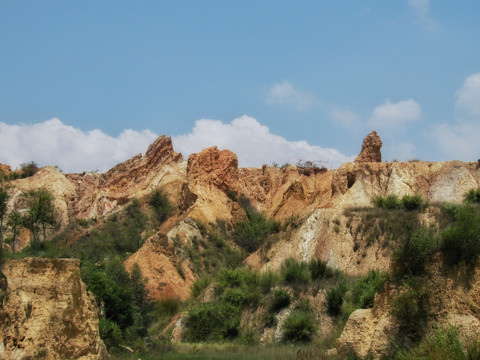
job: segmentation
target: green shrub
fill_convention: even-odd
[[[240,314],[237,308],[227,303],[219,302],[211,302],[209,303],[202,303],[190,309],[185,320],[185,337],[187,341],[195,342],[210,341],[221,341],[238,336],[240,327]]]
[[[288,342],[301,343],[305,343],[310,342],[315,334],[317,329],[315,317],[314,313],[310,310],[306,311],[299,309],[294,309],[285,320],[283,327],[283,341]]]
[[[292,284],[307,284],[310,282],[311,278],[309,267],[307,263],[303,262],[299,262],[292,258],[287,258],[283,264],[281,270],[282,277],[285,283]]]
[[[471,356],[475,354],[467,350],[465,351],[460,339],[457,329],[453,327],[449,327],[445,329],[438,329],[428,336],[426,338],[414,351],[410,354],[412,358],[417,358],[437,360],[447,359],[452,360],[457,360],[478,359],[478,352],[476,358]]]
[[[332,316],[336,316],[340,315],[343,302],[343,300],[344,292],[342,288],[338,286],[335,286],[330,288],[327,292],[326,296],[327,306],[327,313]]]
[[[374,303],[374,297],[376,293],[382,290],[385,282],[387,278],[387,274],[381,273],[376,270],[371,270],[368,274],[361,278],[354,284],[352,292],[352,301],[357,308],[369,308],[373,307]]]
[[[400,200],[399,199],[396,195],[390,195],[385,198],[380,196],[376,196],[372,199],[372,203],[375,207],[379,208],[388,209],[399,209],[402,205]]]
[[[290,305],[291,299],[290,294],[286,291],[281,289],[278,289],[274,290],[271,296],[270,302],[268,307],[268,311],[271,313],[276,313],[282,309]]]
[[[223,269],[218,273],[217,280],[217,284],[215,290],[216,294],[221,297],[226,296],[232,304],[237,303],[242,299],[241,304],[236,304],[241,306],[254,305],[258,302],[260,297],[259,282],[259,274],[248,269],[240,268],[235,269]]]
[[[212,279],[208,276],[202,276],[194,281],[194,282],[191,289],[191,298],[194,299],[198,297],[210,284]]]
[[[472,265],[476,263],[480,254],[480,216],[476,214],[474,207],[467,205],[458,208],[455,214],[455,221],[453,225],[442,232],[441,236],[442,244],[441,249],[445,258],[449,263],[454,264],[464,261],[468,264]]]
[[[398,326],[399,327],[400,335],[413,342],[420,340],[424,333],[428,318],[428,311],[429,297],[428,293],[417,284],[412,287],[408,287],[407,291],[397,296],[393,302],[390,311]],[[414,279],[410,281],[420,282],[422,280]]]
[[[399,239],[396,247],[393,252],[392,257],[394,272],[395,276],[399,277],[412,275],[414,276],[423,274],[425,270],[425,265],[437,249],[437,242],[431,229],[421,228],[414,232],[408,231],[407,235]]]
[[[124,268],[121,259],[116,258],[108,261],[100,266],[87,262],[82,265],[81,273],[83,280],[95,296],[103,301],[105,308],[105,314],[106,318],[117,324],[119,328],[123,330],[128,326],[133,324],[135,310],[133,293],[130,287],[130,279],[128,274]]]
[[[275,286],[279,282],[280,278],[278,274],[274,272],[268,270],[259,274],[259,284],[261,291],[265,294],[269,292],[271,288]]]
[[[148,202],[155,212],[159,222],[162,223],[169,217],[174,208],[171,204],[167,196],[161,190],[157,189],[150,196]]]
[[[118,325],[114,322],[104,318],[99,319],[99,328],[100,336],[104,342],[107,348],[117,347],[123,341],[122,331]]]
[[[249,222],[238,222],[234,235],[234,239],[237,244],[249,252],[253,252],[261,247],[269,235],[278,232],[280,229],[280,223],[270,219],[259,213],[253,212],[249,214]]]
[[[443,206],[444,211],[453,219],[454,219],[456,213],[461,207],[460,205],[448,203],[445,203]]]
[[[315,280],[324,278],[331,278],[334,274],[334,270],[327,265],[327,263],[319,259],[312,259],[309,263],[308,265],[311,276],[312,279]]]
[[[410,211],[414,210],[418,210],[422,208],[423,204],[422,196],[418,195],[414,195],[410,196],[411,195],[405,195],[402,199],[402,205],[405,209]]]
[[[479,203],[480,201],[480,188],[476,189],[472,189],[468,191],[468,192],[464,194],[464,201],[467,203]]]
[[[312,308],[311,307],[310,302],[308,298],[301,298],[296,302],[294,306],[294,310],[300,310],[304,312],[313,312]]]

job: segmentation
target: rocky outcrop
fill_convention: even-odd
[[[178,298],[183,301],[187,300],[190,295],[190,289],[195,279],[195,276],[190,268],[189,263],[177,250],[181,250],[180,242],[184,241],[187,245],[191,240],[191,236],[199,236],[199,231],[195,226],[182,224],[175,233],[170,234],[171,238],[165,235],[158,233],[149,238],[142,247],[125,261],[125,266],[130,272],[135,263],[138,264],[143,276],[147,279],[146,287],[149,293],[149,297],[156,299]]]
[[[2,266],[1,270],[5,275],[8,284],[0,311],[0,359],[27,359],[31,358],[60,359],[103,359],[107,357],[106,349],[99,335],[98,324],[98,311],[93,298],[88,295],[85,287],[80,278],[79,260],[69,259],[58,259],[27,258],[18,260],[7,260]]]
[[[373,131],[365,137],[363,141],[362,148],[361,152],[355,160],[355,162],[381,162],[382,160],[381,152],[380,150],[383,144],[381,140],[376,131]]]
[[[0,163],[0,174],[2,173],[8,175],[11,173],[11,167],[9,165],[3,164]]]
[[[234,153],[228,150],[224,150],[220,151],[216,146],[202,150],[201,152],[190,155],[188,159],[187,172],[187,179],[189,183],[198,183],[212,185],[224,191],[231,186],[232,182],[236,180],[235,176],[238,170],[238,158]]]
[[[354,353],[361,358],[366,358],[368,355],[375,359],[379,359],[387,353],[394,326],[392,319],[387,314],[380,317],[373,316],[372,309],[358,309],[351,314],[342,332],[341,336],[337,339],[336,344],[337,354],[344,356]]]

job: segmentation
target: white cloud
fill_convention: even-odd
[[[480,73],[476,73],[471,75],[467,77],[462,86],[456,93],[457,100],[456,105],[457,113],[462,117],[476,117],[478,120],[480,117]]]
[[[174,148],[186,155],[200,151],[205,148],[216,145],[221,149],[228,149],[237,154],[240,166],[247,167],[257,167],[262,165],[275,163],[282,164],[287,162],[295,164],[299,159],[317,161],[323,161],[327,167],[336,167],[345,162],[353,160],[354,156],[348,157],[342,154],[338,150],[311,145],[304,141],[289,141],[282,137],[271,133],[268,127],[262,125],[254,118],[247,116],[242,116],[229,123],[224,123],[218,120],[202,119],[197,121],[191,133],[183,135],[172,137]]]
[[[385,104],[377,106],[373,111],[371,117],[368,121],[368,125],[380,128],[384,128],[403,124],[420,120],[422,116],[422,111],[420,105],[412,99],[400,101],[397,103],[393,103],[387,100]]]
[[[361,126],[362,120],[360,116],[356,113],[348,109],[340,107],[333,106],[329,112],[329,117],[337,124],[347,129],[352,130],[357,130]]]
[[[432,129],[432,136],[438,145],[450,159],[456,159],[468,161],[472,161],[477,160],[480,156],[480,116],[480,72],[467,77],[462,86],[456,93],[456,109],[457,117],[455,122],[451,124],[445,122],[434,126]]]
[[[144,153],[150,144],[156,139],[157,135],[149,130],[137,131],[126,129],[119,136],[113,137],[97,129],[85,132],[77,128],[66,125],[57,118],[46,121],[34,124],[9,125],[0,121],[0,163],[4,163],[16,168],[22,163],[34,161],[41,166],[56,165],[66,172],[78,172],[96,170],[105,171],[139,153]],[[318,161],[324,161],[326,167],[336,167],[344,162],[353,160],[353,156],[347,157],[337,150],[311,145],[304,141],[288,141],[283,137],[271,133],[268,127],[262,125],[253,117],[243,116],[229,123],[213,120],[203,119],[196,121],[195,126],[190,133],[172,137],[175,150],[181,152],[186,157],[192,153],[200,151],[207,147],[216,145],[221,149],[229,149],[237,154],[240,166],[258,166],[275,162],[281,164],[288,162],[294,164],[300,159]]]
[[[302,92],[294,88],[292,84],[285,79],[283,82],[275,84],[269,89],[267,97],[267,103],[271,105],[279,105],[294,106],[298,111],[302,111],[310,108],[321,103],[314,95],[307,93]]]
[[[0,162],[8,164],[15,168],[22,163],[34,161],[42,166],[49,165],[56,165],[66,172],[77,172],[95,170],[105,171],[118,163],[146,150],[149,144],[158,136],[149,130],[144,130],[140,132],[128,129],[123,131],[118,137],[112,137],[97,129],[86,132],[64,124],[58,119],[54,118],[46,121],[34,124],[9,125],[0,121]]]

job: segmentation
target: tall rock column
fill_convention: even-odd
[[[376,131],[373,131],[365,137],[363,141],[362,148],[361,152],[355,160],[355,162],[381,162],[382,160],[381,152],[380,150],[383,144],[379,136]]]

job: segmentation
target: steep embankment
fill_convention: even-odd
[[[3,304],[0,310],[0,358],[5,359],[45,358],[52,359],[104,359],[107,355],[105,347],[99,335],[98,324],[98,310],[92,297],[87,294],[85,287],[80,277],[79,260],[69,259],[54,259],[29,258],[17,260],[8,260],[2,265],[1,270],[6,277],[7,287],[4,294]]]
[[[94,218],[114,212],[133,198],[147,195],[157,188],[161,188],[180,209],[176,219],[165,224],[127,263],[128,268],[136,261],[149,279],[149,290],[155,298],[174,296],[187,297],[192,281],[192,265],[172,253],[174,236],[168,236],[168,241],[156,241],[168,234],[185,233],[187,238],[198,235],[196,225],[184,226],[189,217],[206,224],[224,221],[231,230],[238,221],[247,221],[247,215],[237,199],[241,195],[248,198],[255,209],[279,221],[294,221],[302,226],[292,229],[269,248],[263,248],[250,256],[247,263],[255,268],[277,269],[288,256],[305,261],[315,257],[327,261],[329,265],[355,275],[365,274],[370,268],[389,269],[389,251],[382,246],[360,239],[359,227],[365,219],[361,216],[344,215],[352,208],[370,207],[374,195],[407,195],[420,194],[424,200],[431,202],[461,202],[466,191],[479,186],[480,172],[478,164],[455,161],[434,163],[420,162],[381,162],[381,141],[374,131],[365,138],[360,155],[355,162],[343,164],[339,169],[329,170],[324,168],[287,166],[282,168],[264,166],[260,168],[238,168],[238,157],[230,151],[212,147],[190,156],[187,163],[174,149],[170,138],[160,136],[148,149],[144,156],[138,155],[103,174],[90,173],[65,175],[51,167],[44,168],[30,178],[13,181],[13,194],[8,206],[13,207],[22,192],[44,186],[54,194],[56,208],[64,224],[77,218]],[[184,267],[185,278],[172,270]],[[189,241],[183,245],[188,247]]]
[[[426,326],[425,333],[432,329],[445,328],[452,326],[457,328],[462,339],[466,341],[476,340],[480,331],[480,267],[470,268],[463,263],[458,266],[452,267],[445,264],[439,254],[427,268],[427,275],[421,279],[423,290],[427,296],[428,305],[425,306]],[[335,344],[339,354],[355,353],[362,358],[369,356],[375,359],[380,359],[387,354],[393,341],[399,342],[402,336],[397,322],[392,315],[392,310],[396,298],[401,294],[408,293],[412,289],[407,285],[391,283],[381,293],[376,295],[374,307],[370,309],[358,309],[351,314],[340,337]],[[410,311],[419,311],[412,307]]]

